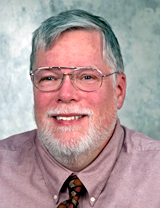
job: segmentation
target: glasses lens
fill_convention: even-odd
[[[92,91],[96,90],[101,86],[102,80],[102,76],[100,72],[99,72],[95,69],[87,69],[83,68],[83,69],[74,70],[72,74],[75,85],[80,89],[86,91]]]
[[[60,69],[50,68],[40,68],[42,69],[37,69],[34,73],[34,83],[37,88],[41,90],[48,91],[54,90],[58,88],[61,83],[63,76],[63,74],[61,70]]]

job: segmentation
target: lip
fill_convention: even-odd
[[[54,115],[52,116],[55,122],[59,124],[68,125],[68,124],[72,125],[70,124],[75,124],[83,120],[87,115],[76,114],[72,113],[74,114],[60,114]]]

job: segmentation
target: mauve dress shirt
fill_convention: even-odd
[[[90,165],[80,172],[76,173],[86,188],[86,194],[79,199],[80,208],[160,208],[160,141],[152,139],[136,131],[130,130],[123,126],[121,126],[119,120],[117,120],[116,128],[112,137],[107,145],[100,154]],[[63,185],[66,180],[73,172],[65,168],[52,158],[38,137],[37,130],[32,131],[12,136],[4,140],[0,141],[0,208],[56,208],[60,202],[68,199],[68,191]]]

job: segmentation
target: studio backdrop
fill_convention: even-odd
[[[118,114],[123,125],[141,132],[156,139],[160,139],[160,0],[78,0],[24,0],[0,0],[0,139],[3,139],[11,135],[30,130],[36,127],[34,120],[33,109],[33,103],[32,86],[29,74],[29,58],[31,50],[31,42],[32,32],[47,18],[60,12],[70,9],[83,9],[94,14],[102,16],[109,22],[119,41],[121,47],[125,68],[125,72],[127,76],[127,93],[124,105]]]

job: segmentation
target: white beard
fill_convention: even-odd
[[[83,136],[74,136],[79,127],[75,126],[58,127],[55,132],[73,132],[73,136],[69,140],[69,142],[66,138],[60,137],[56,138],[52,127],[51,127],[48,119],[48,124],[44,126],[42,121],[38,119],[36,120],[40,137],[43,143],[51,155],[61,164],[69,168],[76,164],[80,166],[82,161],[88,156],[92,155],[93,152],[105,144],[109,139],[115,127],[117,115],[117,111],[116,107],[109,112],[107,117],[102,115],[101,118],[97,118],[96,124],[92,120],[93,116],[93,112],[89,109],[84,109],[76,107],[67,107],[63,108],[58,106],[57,108],[51,109],[46,112],[45,119],[53,115],[58,114],[72,113],[84,115],[88,114],[89,120],[89,126],[87,131],[83,133]]]

